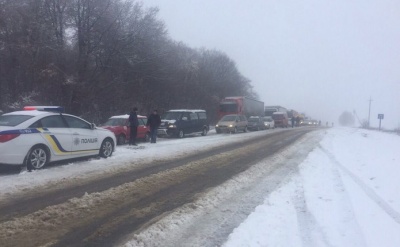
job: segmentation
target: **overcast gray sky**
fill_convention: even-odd
[[[235,61],[241,73],[252,81],[252,85],[266,105],[280,105],[302,112],[323,122],[337,122],[339,115],[344,111],[356,111],[361,120],[368,118],[368,99],[372,96],[371,125],[378,126],[377,113],[385,113],[385,118],[381,124],[388,129],[400,126],[400,0],[394,0],[268,0],[143,0],[145,7],[160,7],[159,16],[166,24],[170,37],[175,40],[181,41],[194,48],[204,47],[210,49],[216,49],[224,52]]]

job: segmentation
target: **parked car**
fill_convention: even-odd
[[[248,128],[248,122],[246,116],[242,115],[234,114],[230,115],[226,115],[223,117],[221,119],[217,124],[215,128],[217,133],[228,132],[232,133],[236,133],[239,131],[247,132]]]
[[[274,112],[272,116],[273,119],[275,123],[275,127],[282,127],[287,128],[288,126],[288,117],[286,112]]]
[[[255,131],[261,130],[265,130],[266,128],[264,122],[262,118],[257,116],[251,116],[248,120],[248,129],[251,130],[257,130]]]
[[[62,113],[64,108],[60,107],[31,106],[24,108],[24,111],[17,111],[0,115],[0,164],[21,165],[26,165],[29,170],[34,169],[41,169],[50,162],[82,157],[98,155],[105,158],[110,157],[115,149],[116,139],[114,134],[110,131],[96,126],[78,117]]]
[[[126,115],[114,116],[110,117],[105,123],[101,125],[102,127],[111,131],[115,134],[117,140],[117,144],[120,145],[126,144],[130,137],[129,118],[129,114],[124,114]],[[138,115],[139,127],[138,125],[137,138],[141,139],[147,142],[150,140],[150,128],[146,126],[147,121],[147,117],[145,116]]]
[[[265,127],[268,129],[273,128],[275,128],[275,123],[273,119],[271,118],[273,117],[264,117],[263,119]]]
[[[164,136],[169,137],[175,137],[182,138],[188,134],[196,134],[198,133],[204,136],[208,133],[209,129],[209,125],[206,110],[197,110],[183,109],[181,110],[170,110],[161,116],[161,124],[158,130],[157,134],[162,137]]]

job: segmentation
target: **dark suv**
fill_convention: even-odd
[[[183,138],[187,134],[199,133],[204,136],[208,134],[209,128],[209,124],[207,119],[207,115],[205,110],[171,110],[162,115],[162,122],[158,130],[158,135],[171,137],[175,136],[179,138]]]

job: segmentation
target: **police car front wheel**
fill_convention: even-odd
[[[111,138],[106,138],[102,143],[100,148],[100,152],[99,153],[100,157],[105,158],[109,157],[111,156],[113,152],[113,148],[114,144]]]
[[[28,171],[29,170],[35,170],[43,168],[48,162],[50,157],[47,148],[41,145],[37,145],[37,146],[32,147],[28,154],[26,158],[26,163]]]

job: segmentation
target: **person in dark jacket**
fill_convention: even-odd
[[[161,119],[159,115],[157,110],[154,110],[152,114],[148,117],[147,123],[146,125],[150,127],[151,144],[152,143],[156,143],[157,135],[157,130],[161,123]]]
[[[129,118],[130,128],[130,134],[129,145],[132,145],[137,146],[136,141],[137,133],[137,129],[139,125],[139,123],[137,115],[137,110],[139,110],[135,107],[131,110]]]

